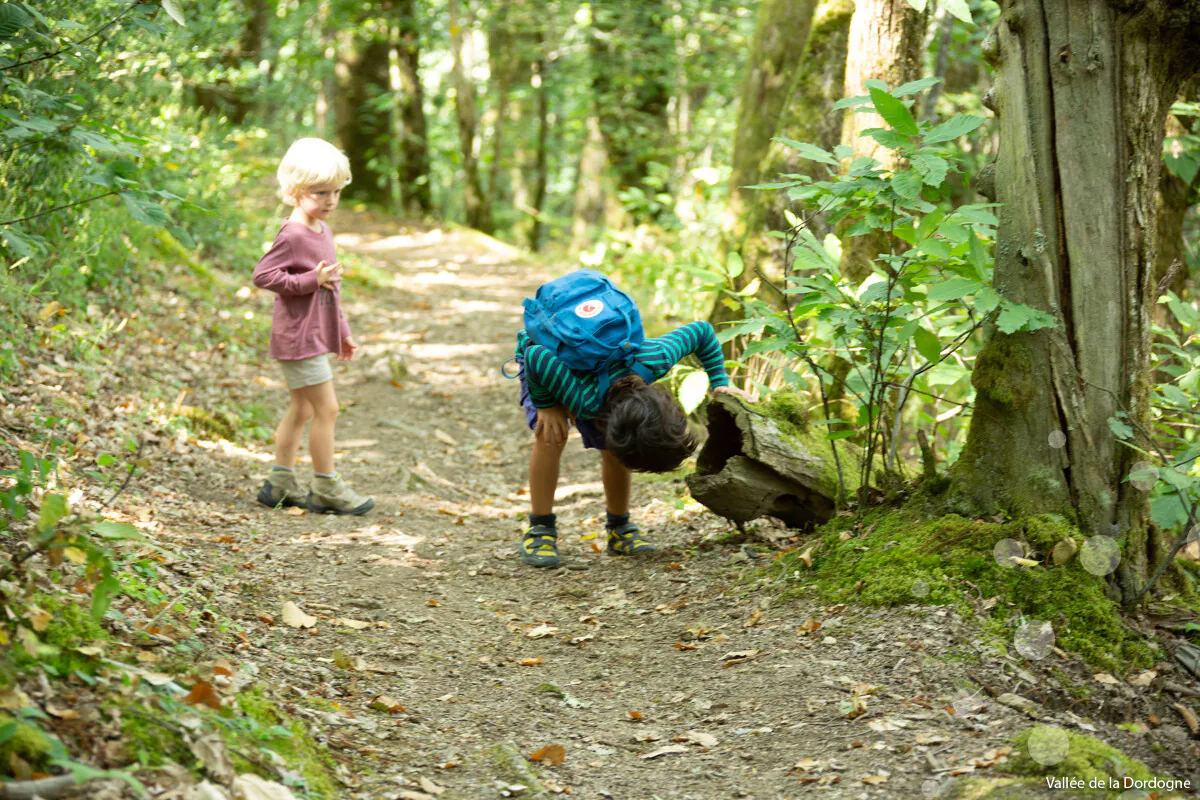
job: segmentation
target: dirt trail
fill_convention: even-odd
[[[548,796],[569,787],[571,798],[656,798],[933,797],[954,771],[986,775],[1000,747],[1031,720],[989,700],[962,665],[985,651],[952,611],[862,611],[779,600],[754,574],[768,559],[736,544],[701,543],[726,526],[693,506],[676,507],[680,482],[637,478],[634,516],[662,549],[652,558],[620,561],[592,551],[583,533],[602,533],[603,502],[596,459],[573,438],[565,455],[558,507],[565,570],[540,571],[520,566],[514,552],[527,502],[525,469],[529,441],[514,384],[499,374],[520,323],[520,302],[547,276],[492,241],[465,232],[397,232],[345,215],[337,244],[394,275],[394,287],[346,286],[348,316],[362,346],[360,360],[338,368],[340,469],[356,487],[373,495],[379,506],[362,519],[293,515],[255,507],[251,482],[271,458],[268,449],[209,448],[192,465],[218,478],[200,491],[213,514],[205,527],[192,526],[213,601],[242,622],[250,643],[237,655],[309,722],[342,765],[347,797],[418,797],[420,777],[449,788],[446,797]],[[279,609],[288,599],[322,620],[306,632],[279,624]],[[262,383],[244,382],[259,402],[279,408],[283,389],[273,370]],[[1019,685],[1014,662],[993,661],[985,670],[1004,692]],[[556,743],[566,749],[561,766],[533,765],[521,756]],[[856,691],[869,692],[866,714],[851,721],[842,714]],[[390,713],[368,707],[381,694],[403,707]],[[331,623],[338,617],[378,624],[361,631]],[[821,621],[821,630],[803,636],[796,630],[810,617]],[[235,530],[236,553],[214,534]],[[522,769],[540,774],[545,796]]]

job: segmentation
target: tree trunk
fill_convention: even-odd
[[[392,108],[381,108],[374,98],[391,93],[390,59],[396,29],[393,23],[395,0],[382,0],[377,5],[377,15],[373,25],[361,24],[356,31],[357,37],[350,46],[340,67],[339,108],[337,123],[339,139],[350,162],[353,180],[346,192],[348,196],[387,207],[392,205],[392,190],[395,176],[389,166],[392,161]]]
[[[857,0],[850,28],[844,87],[846,96],[868,95],[867,80],[881,80],[891,88],[919,78],[927,13],[914,11],[905,0]],[[872,234],[847,238],[843,243],[841,270],[844,276],[856,282],[870,275],[872,261],[889,247],[886,231]],[[875,157],[888,169],[892,167],[893,151],[882,150],[874,138],[859,136],[864,129],[887,126],[878,114],[852,113],[844,117],[841,143],[854,149],[853,158]]]
[[[468,55],[463,26],[469,23],[462,13],[461,0],[449,0],[449,13],[453,62],[453,74],[456,92],[455,103],[464,177],[463,194],[464,209],[467,225],[488,234],[494,232],[490,199],[484,191],[480,180],[478,150],[476,139],[478,123],[474,82],[468,72]]]
[[[1145,494],[1126,481],[1132,463],[1143,457],[1115,439],[1108,420],[1122,410],[1137,431],[1148,428],[1150,309],[1153,300],[1158,188],[1165,117],[1182,81],[1197,69],[1200,10],[1184,11],[1166,0],[1123,4],[1124,12],[1105,0],[1026,0],[1008,3],[983,52],[995,65],[995,99],[1000,129],[996,181],[999,222],[994,285],[1007,299],[1052,312],[1062,321],[1059,328],[1007,335],[992,329],[971,375],[977,394],[966,450],[953,469],[954,497],[965,507],[992,514],[999,507],[1017,515],[1047,512],[1073,516],[1085,531],[1115,536],[1125,544],[1117,581],[1128,600],[1139,589],[1158,553],[1156,537],[1149,535]]]
[[[765,122],[748,117],[743,121],[757,132],[758,150],[754,159],[742,159],[750,173],[737,176],[739,157],[735,155],[735,175],[731,177],[730,208],[726,213],[722,243],[723,254],[735,249],[741,254],[746,268],[736,282],[739,289],[750,283],[758,269],[771,276],[781,275],[783,254],[780,241],[768,232],[787,228],[783,211],[792,203],[784,192],[775,191],[740,191],[735,187],[778,180],[780,173],[818,174],[814,162],[798,159],[794,151],[770,140],[777,135],[831,149],[840,141],[843,112],[832,110],[832,105],[843,96],[843,78],[846,61],[848,31],[853,10],[853,0],[827,0],[819,5],[809,24],[804,22],[805,37],[803,54],[795,59],[785,85],[777,90],[784,104],[777,121],[768,132]],[[710,317],[716,323],[736,318],[741,314],[718,300]],[[739,127],[735,149],[752,138],[740,131],[744,116],[739,108]],[[757,96],[750,71],[742,91]],[[764,287],[762,297],[776,303],[778,299]],[[767,13],[768,5],[760,8],[760,15]]]
[[[949,53],[955,21],[954,17],[944,6],[939,13],[940,18],[938,24],[938,45],[934,63],[933,78],[945,79],[949,57]],[[928,90],[923,100],[921,118],[930,119],[934,116],[939,97],[944,87],[944,80],[940,81]]]
[[[1164,164],[1161,172],[1158,199],[1158,243],[1156,267],[1156,284],[1163,282],[1174,264],[1178,263],[1182,265],[1165,287],[1179,295],[1183,292],[1189,275],[1185,234],[1185,222],[1188,211],[1197,199],[1196,193],[1199,182],[1195,180],[1188,182],[1172,173]],[[1172,137],[1185,136],[1195,129],[1195,118],[1168,115],[1166,135]],[[1179,330],[1179,324],[1166,306],[1160,304],[1155,306],[1155,321],[1161,325]]]
[[[397,10],[398,36],[397,49],[401,97],[399,101],[400,144],[401,162],[399,179],[404,210],[413,214],[429,214],[432,210],[429,158],[423,88],[420,78],[420,29],[415,0],[398,0]]]
[[[601,0],[594,5],[598,35],[592,39],[593,77],[593,96],[605,145],[615,177],[618,191],[642,185],[649,174],[651,161],[670,165],[668,117],[674,54],[673,39],[664,29],[671,11],[666,0]]]
[[[541,246],[544,226],[542,217],[544,210],[548,184],[549,111],[549,93],[547,69],[547,60],[544,55],[547,37],[544,30],[539,30],[538,35],[539,58],[534,65],[534,73],[537,77],[536,96],[536,111],[538,122],[534,184],[531,205],[533,215],[528,242],[530,249],[534,252],[538,252]]]
[[[761,0],[756,32],[751,43],[746,73],[741,90],[734,141],[729,194],[723,222],[724,249],[728,252],[739,251],[744,259],[750,254],[743,244],[751,237],[760,239],[764,204],[760,199],[764,192],[743,187],[774,179],[766,170],[771,141],[779,132],[781,119],[794,95],[797,76],[813,19],[816,0]],[[750,258],[744,274],[753,276],[757,258]]]
[[[594,230],[604,219],[607,198],[605,169],[608,160],[597,115],[589,114],[586,123],[587,134],[579,160],[576,177],[572,231],[572,250],[583,250],[590,244]]]
[[[774,516],[793,528],[805,528],[826,522],[836,514],[837,500],[842,491],[853,492],[857,488],[862,456],[856,446],[839,444],[840,466],[834,459],[831,442],[825,438],[825,431],[801,430],[793,423],[781,422],[764,415],[763,407],[748,406],[733,396],[716,397],[708,406],[708,437],[698,457],[696,471],[685,479],[693,497],[717,514],[741,524],[763,516]]]
[[[504,136],[509,120],[511,91],[521,70],[518,35],[514,27],[511,11],[513,2],[501,4],[490,21],[488,54],[490,70],[489,94],[496,97],[491,140],[492,152],[487,189],[491,205],[495,207],[504,201],[501,177],[506,160],[505,148],[507,144]]]

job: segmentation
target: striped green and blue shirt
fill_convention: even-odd
[[[596,375],[572,371],[547,348],[534,344],[523,329],[518,333],[516,355],[524,364],[524,373],[533,405],[539,409],[562,405],[578,419],[593,419],[600,413],[604,402]],[[636,353],[635,358],[650,370],[657,382],[677,363],[689,355],[695,355],[708,376],[712,388],[728,385],[729,379],[724,366],[724,357],[711,324],[706,321],[696,321],[660,337],[646,339]],[[632,372],[623,363],[613,364],[610,374],[613,381]]]

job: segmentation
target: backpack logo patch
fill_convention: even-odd
[[[575,314],[579,317],[585,319],[593,318],[599,314],[604,310],[604,306],[603,302],[597,299],[591,299],[583,302],[576,306],[574,310]]]

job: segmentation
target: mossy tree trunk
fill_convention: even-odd
[[[796,80],[813,20],[816,0],[764,0],[759,7],[756,31],[752,40],[738,107],[728,199],[722,223],[721,259],[736,251],[742,256],[746,268],[738,280],[739,289],[754,277],[762,241],[765,237],[764,220],[768,204],[765,191],[743,188],[774,179],[768,157],[773,137],[779,135],[782,118],[794,94]],[[716,317],[732,317],[731,310],[718,301]]]
[[[745,190],[738,187],[777,180],[781,173],[816,174],[813,161],[797,159],[794,151],[771,140],[778,136],[831,148],[840,140],[842,113],[831,108],[841,98],[850,19],[853,12],[853,0],[825,0],[819,4],[775,1],[760,6],[760,19],[740,104],[729,203],[724,220],[720,257],[736,250],[742,257],[746,268],[735,284],[743,289],[759,270],[775,279],[783,272],[781,242],[768,233],[786,228],[783,211],[792,203],[785,192]],[[710,318],[716,323],[736,318],[739,312],[718,300]],[[754,116],[748,113],[765,105],[775,112],[772,116]],[[765,40],[764,25],[777,30],[775,41]],[[764,286],[762,298],[775,303],[779,298]],[[770,14],[788,17],[788,22],[771,22]],[[773,45],[774,58],[765,59],[767,44]],[[803,22],[801,5],[809,7],[809,19]]]
[[[480,146],[476,138],[479,124],[475,86],[470,74],[468,37],[463,34],[469,32],[471,22],[463,12],[463,3],[469,0],[449,0],[449,17],[456,113],[464,179],[462,189],[466,224],[485,233],[491,234],[494,230],[490,197],[482,186],[479,164]]]
[[[1140,588],[1157,553],[1155,537],[1149,535],[1145,495],[1124,480],[1140,455],[1116,441],[1107,420],[1124,410],[1137,428],[1147,428],[1149,393],[1149,314],[1154,288],[1158,188],[1165,117],[1182,81],[1200,65],[1200,6],[1167,0],[1117,3],[1100,0],[1009,0],[984,51],[995,67],[995,99],[1001,135],[996,177],[999,222],[994,285],[1008,299],[1052,312],[1062,321],[1059,328],[1007,335],[992,329],[971,376],[978,393],[967,445],[953,472],[955,493],[976,510],[992,513],[998,506],[1018,515],[1046,512],[1074,515],[1084,530],[1122,537],[1126,548],[1117,579],[1127,599]],[[1066,447],[1053,448],[1050,437],[1064,434]]]
[[[906,0],[857,0],[849,34],[849,45],[845,71],[844,88],[846,96],[859,96],[869,94],[865,82],[872,79],[884,81],[890,88],[920,78],[924,39],[928,13],[915,11]],[[844,276],[857,282],[871,274],[871,262],[889,247],[887,233],[878,232],[845,239],[840,269]],[[841,143],[854,149],[854,157],[873,157],[881,161],[885,168],[891,168],[894,151],[883,150],[875,140],[860,135],[864,129],[887,126],[878,114],[852,113],[844,117]]]
[[[398,120],[400,128],[400,187],[403,206],[408,213],[421,214],[432,212],[429,159],[423,89],[420,76],[420,31],[416,0],[397,0],[397,19],[399,34],[396,48],[400,91]]]
[[[386,206],[391,204],[394,178],[386,166],[391,160],[392,115],[390,109],[381,109],[374,99],[390,91],[390,56],[394,31],[391,21],[394,10],[394,0],[381,0],[374,15],[361,21],[349,48],[341,48],[339,54],[345,63],[339,65],[339,77],[337,125],[339,141],[350,162],[353,180],[346,192],[348,196]]]

